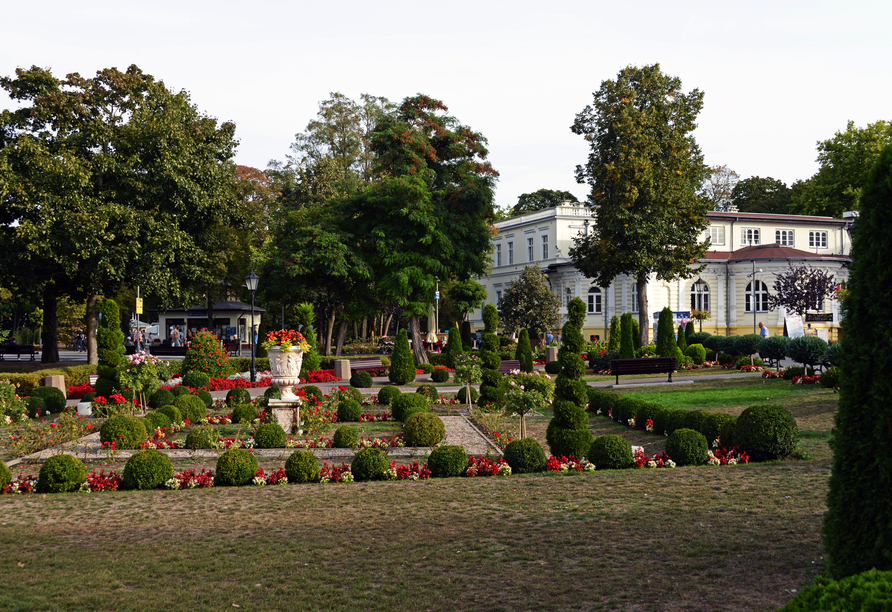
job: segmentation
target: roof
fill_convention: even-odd
[[[812,223],[838,225],[846,225],[849,221],[832,217],[800,215],[738,212],[724,212],[712,211],[707,213],[708,218],[716,219],[737,220],[760,220],[775,221],[795,223]]]
[[[213,311],[216,313],[224,311],[251,311],[251,305],[237,300],[226,300],[222,301],[213,301]],[[203,305],[194,305],[187,309],[181,308],[168,308],[165,312],[181,312],[197,310],[204,311],[208,310],[207,306]],[[254,309],[255,313],[264,313],[266,310],[255,305]]]
[[[765,244],[745,247],[732,251],[707,251],[701,259],[708,260],[749,261],[763,259],[836,259],[843,261],[851,261],[850,257],[845,255],[825,253],[815,253],[777,244]]]

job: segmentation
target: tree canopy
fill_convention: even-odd
[[[726,203],[731,201],[732,197],[732,193],[739,180],[739,174],[725,165],[710,167],[702,187],[702,195],[710,201],[712,210],[717,211],[724,210]]]
[[[644,344],[649,327],[646,282],[651,273],[664,280],[692,277],[700,268],[692,266],[706,250],[699,238],[707,225],[708,199],[696,195],[708,170],[692,133],[696,126],[695,120],[703,105],[703,93],[696,89],[684,94],[680,79],[663,74],[658,63],[640,68],[631,66],[620,71],[615,80],[603,81],[593,103],[578,114],[571,129],[589,142],[591,147],[587,162],[576,169],[577,182],[590,184],[595,223],[593,231],[575,238],[570,253],[578,270],[601,286],[608,286],[617,275],[626,274],[637,279],[640,332]]]
[[[477,281],[472,279],[466,279],[455,284],[449,289],[448,294],[449,298],[462,315],[463,320],[466,320],[469,312],[474,309],[480,307],[487,295],[485,287]]]
[[[574,195],[566,191],[558,191],[546,189],[540,189],[532,193],[526,193],[519,196],[517,204],[512,208],[507,216],[515,216],[544,209],[546,208],[559,206],[562,202],[567,201],[577,203],[578,201]]]
[[[547,280],[536,265],[527,265],[521,273],[503,292],[498,304],[499,316],[502,327],[509,332],[526,329],[540,336],[546,332],[558,326],[560,322],[560,297],[552,291]]]
[[[813,268],[807,265],[795,266],[791,263],[787,271],[776,274],[774,286],[774,294],[770,295],[768,299],[770,309],[784,307],[789,311],[803,316],[807,310],[822,310],[823,301],[827,298],[834,296],[837,284],[833,275],[824,270]]]
[[[754,176],[737,182],[731,193],[731,200],[740,212],[779,214],[788,214],[790,211],[792,192],[782,181],[768,177]]]

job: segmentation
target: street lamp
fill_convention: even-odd
[[[700,310],[705,310],[703,307],[703,285],[705,285],[705,281],[702,281],[702,277],[698,276],[698,280],[694,282],[696,301],[695,305],[695,309]],[[702,317],[699,320],[699,331],[702,332]]]
[[[757,334],[757,323],[756,321],[757,317],[758,303],[757,305],[755,278],[756,274],[763,272],[761,268],[757,270],[755,267],[755,260],[752,261],[754,271],[746,276],[751,278],[751,305],[753,309],[754,323],[754,334]]]
[[[260,277],[252,270],[245,278],[246,287],[251,293],[251,328],[250,335],[251,357],[250,379],[252,383],[256,381],[255,350],[254,341],[254,319],[255,311],[254,300]]]

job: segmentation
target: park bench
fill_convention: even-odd
[[[240,349],[240,341],[237,339],[232,339],[224,341],[224,350],[227,350],[228,356],[232,357],[237,355]]]
[[[0,361],[4,360],[4,355],[16,355],[17,361],[21,355],[30,355],[30,360],[33,361],[35,360],[36,351],[34,345],[12,345],[7,344],[3,345],[0,345]]]
[[[160,345],[158,346],[152,346],[150,350],[152,355],[157,356],[186,356],[187,347],[174,347],[167,345]]]
[[[371,372],[385,369],[388,367],[383,365],[380,358],[365,358],[361,359],[353,359],[349,360],[351,373],[356,372]]]
[[[508,374],[512,370],[520,370],[520,360],[503,360],[499,368],[499,372],[503,374]]]
[[[657,357],[653,358],[611,359],[611,375],[616,375],[616,384],[619,384],[619,375],[662,373],[669,373],[668,382],[672,382],[672,374],[676,368],[676,361],[674,357]]]

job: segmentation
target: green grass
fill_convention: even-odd
[[[658,390],[635,388],[625,390],[617,387],[614,391],[631,394],[640,399],[659,403],[668,408],[687,408],[694,409],[745,406],[769,403],[785,403],[788,398],[813,395],[816,388],[832,396],[834,391],[822,389],[813,385],[792,385],[789,381],[756,379],[750,378],[742,380],[702,381],[694,382],[691,386],[664,388]]]

